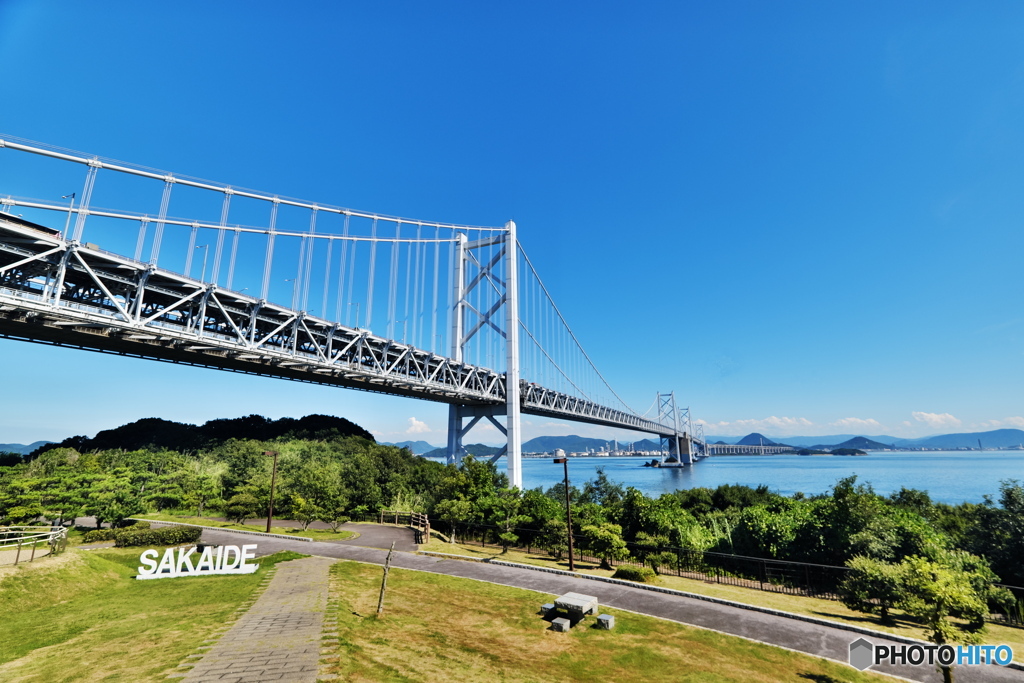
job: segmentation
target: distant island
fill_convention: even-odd
[[[183,424],[154,418],[146,419],[101,432],[91,439],[81,436],[71,437],[60,442],[38,441],[30,444],[0,443],[0,460],[9,465],[56,446],[71,447],[81,451],[120,448],[134,449],[149,445],[197,450],[226,438],[277,438],[286,434],[300,438],[320,438],[329,434],[354,434],[372,440],[369,433],[344,419],[325,416],[309,416],[299,419],[268,420],[257,415],[226,420],[213,420],[201,426]],[[911,439],[883,436],[838,435],[824,436],[771,437],[755,432],[741,437],[707,436],[707,444],[723,446],[748,446],[754,455],[760,446],[786,449],[786,452],[804,455],[862,455],[869,451],[876,452],[955,450],[1024,450],[1024,429],[1000,429],[982,432],[949,434]],[[659,440],[645,439],[622,441],[568,435],[535,437],[522,444],[524,457],[544,457],[558,450],[575,457],[660,456],[661,446]],[[444,458],[447,454],[447,446],[437,446],[423,440],[380,443],[409,449],[413,454],[429,458]],[[481,444],[466,445],[467,452],[477,457],[490,457],[500,452],[501,446]]]

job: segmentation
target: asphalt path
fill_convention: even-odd
[[[400,551],[393,558],[391,566],[470,579],[537,591],[546,595],[538,596],[538,606],[556,596],[571,592],[597,596],[600,604],[713,630],[845,663],[848,659],[850,643],[861,636],[876,644],[904,645],[881,636],[866,636],[844,629],[712,602],[586,579],[488,563],[445,559]],[[397,527],[370,525],[350,525],[362,534],[358,539],[336,542],[303,542],[285,538],[258,537],[219,530],[204,530],[202,542],[214,544],[257,543],[257,557],[287,550],[313,555],[383,565],[392,539],[406,547],[412,542],[412,531]],[[1024,672],[999,666],[958,666],[955,678],[961,683],[996,683],[1024,681]],[[938,682],[943,679],[935,667],[884,664],[870,669],[924,683]]]

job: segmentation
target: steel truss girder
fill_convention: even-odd
[[[506,374],[473,365],[318,318],[67,239],[60,234],[0,213],[0,336],[116,354],[419,398],[461,406],[494,406],[491,419],[507,412]],[[523,413],[668,435],[675,433],[674,427],[520,380],[518,405]]]

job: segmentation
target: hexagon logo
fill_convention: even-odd
[[[849,661],[850,665],[859,670],[865,670],[873,664],[874,654],[874,647],[872,643],[863,638],[859,638],[849,644]]]

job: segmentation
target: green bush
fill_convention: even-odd
[[[82,542],[86,544],[113,540],[116,529],[96,529],[85,533],[82,538]]]
[[[133,527],[117,530],[114,537],[116,547],[161,546],[195,543],[199,541],[203,530],[197,527],[171,526],[154,529],[137,529]]]
[[[151,525],[149,521],[140,521],[121,528],[112,528],[91,530],[83,535],[82,542],[86,544],[114,540],[117,532],[129,530],[136,531],[134,530],[150,529]]]
[[[622,565],[617,568],[612,578],[620,579],[643,583],[654,583],[656,580],[656,575],[650,567],[642,566]]]

